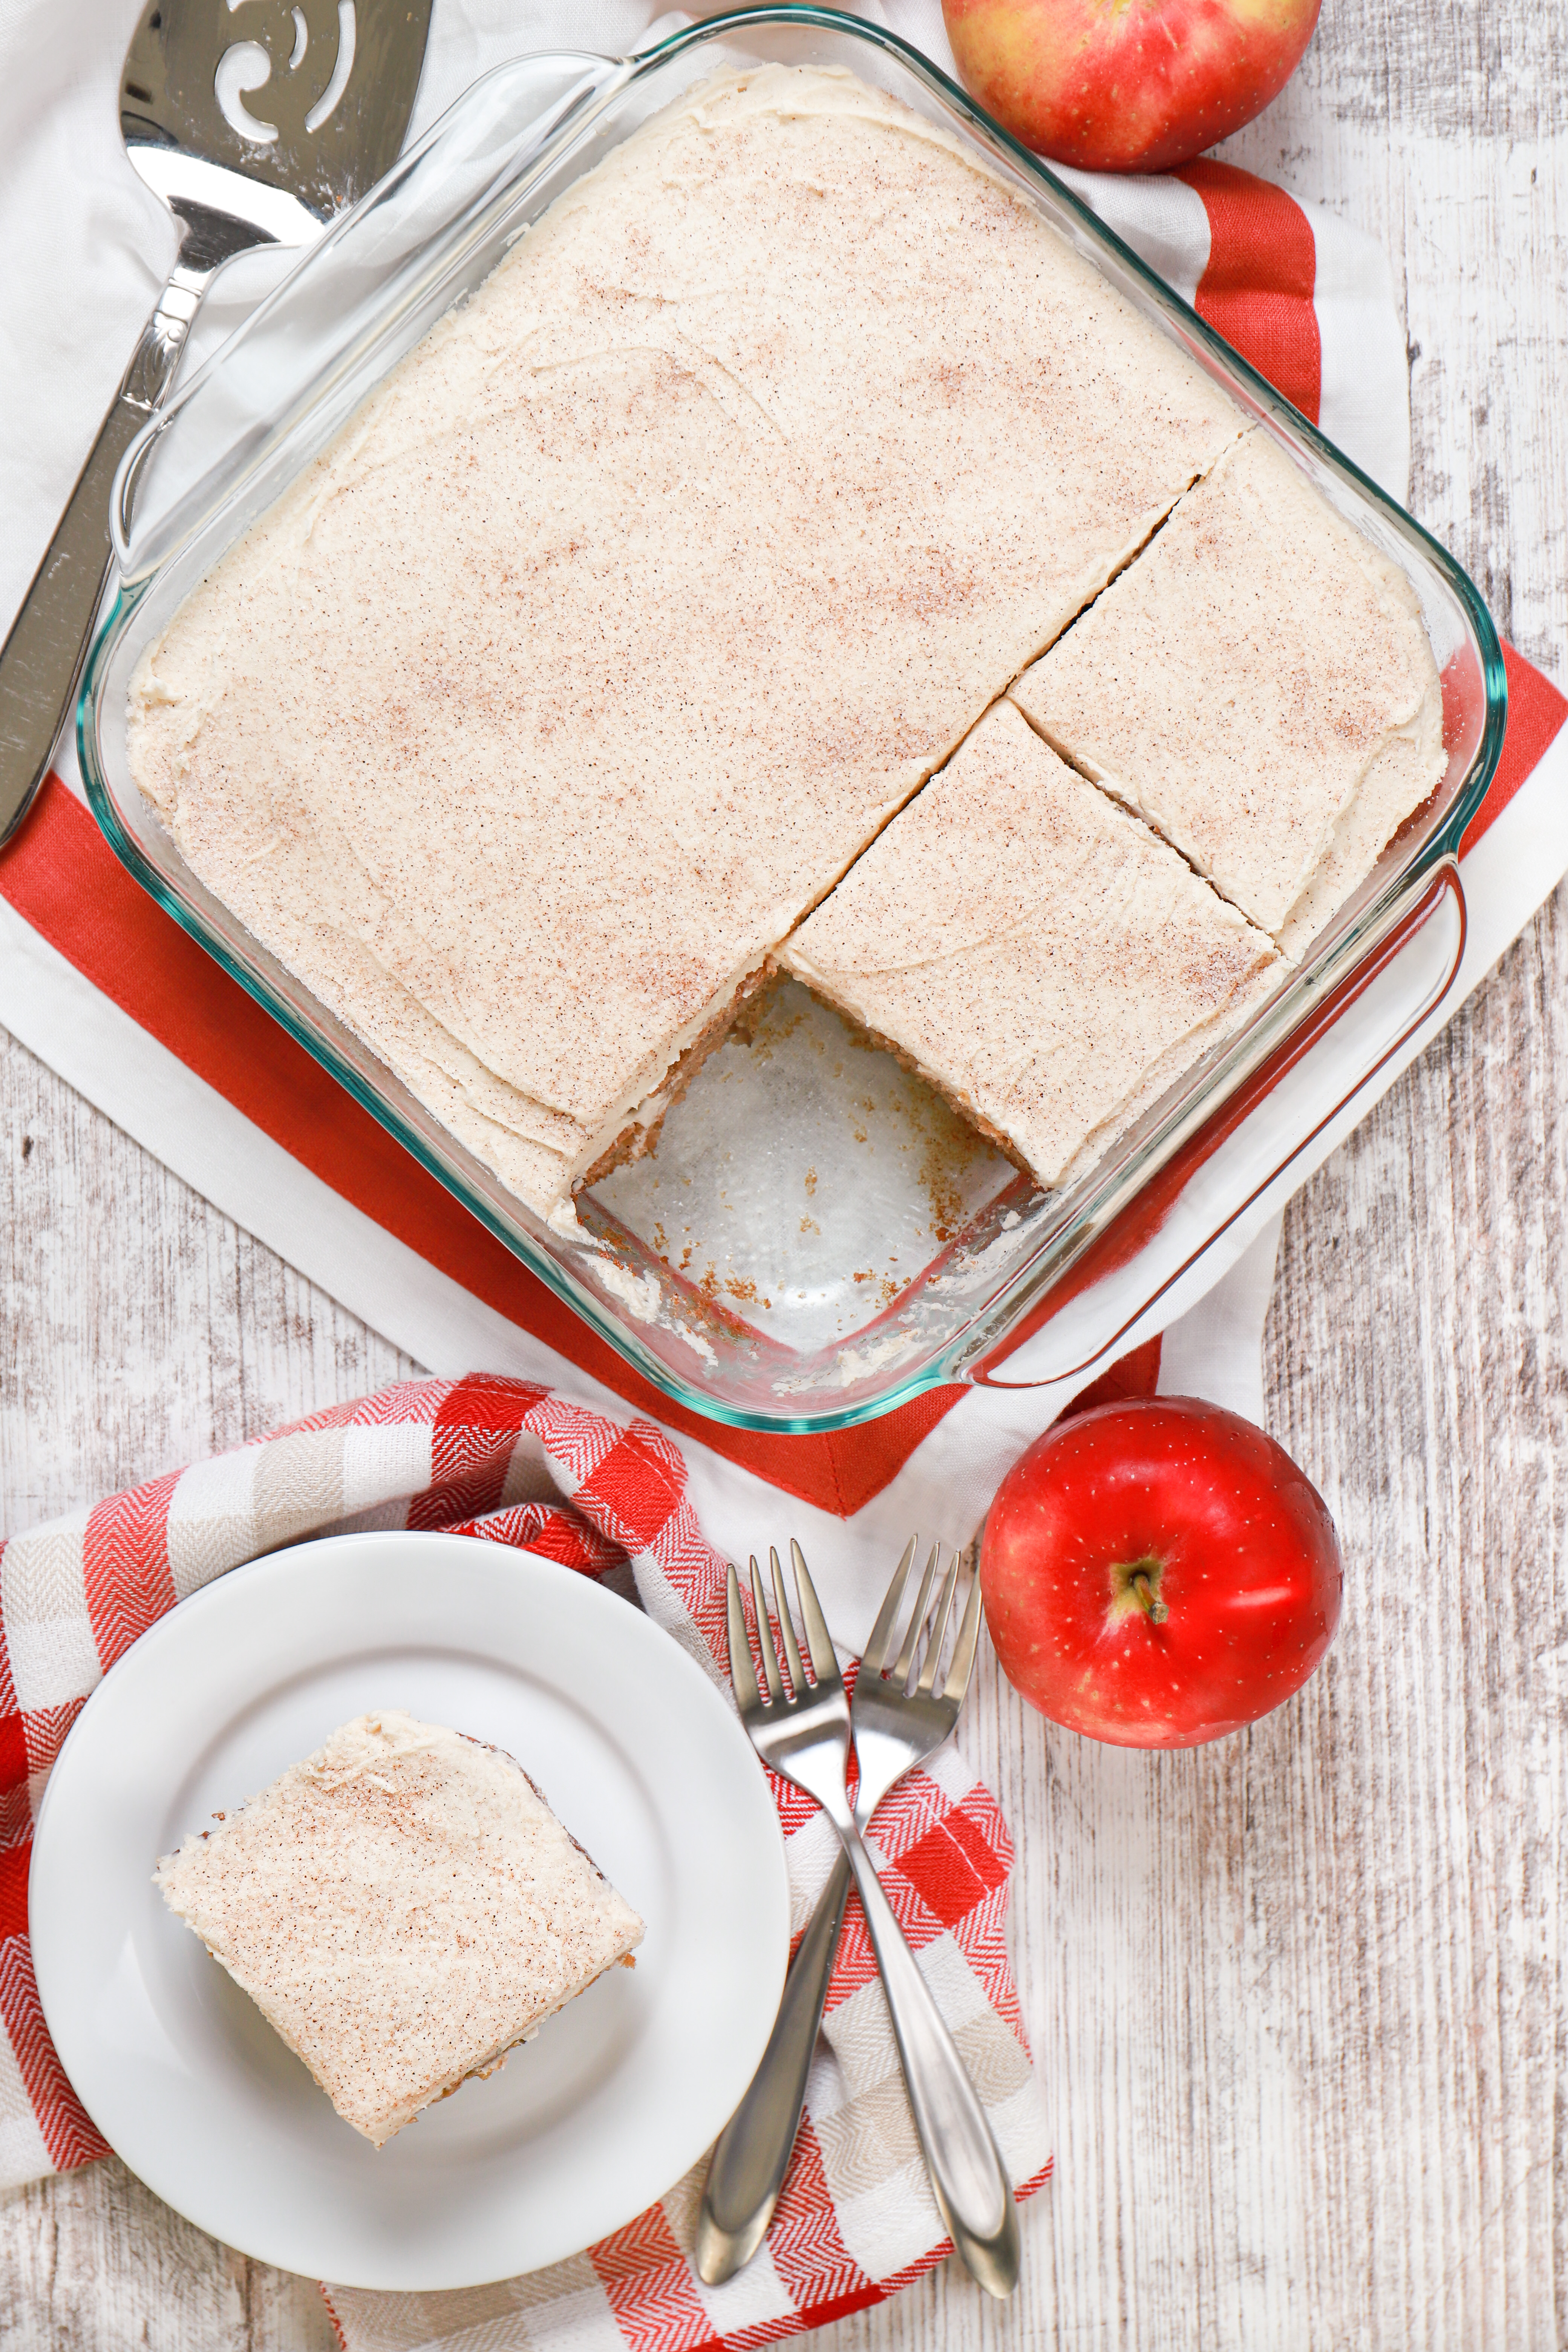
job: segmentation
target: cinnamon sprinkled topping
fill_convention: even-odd
[[[1242,427],[1229,399],[952,136],[847,75],[771,67],[700,86],[566,191],[472,298],[428,335],[308,473],[199,588],[139,667],[130,698],[132,769],[202,880],[516,1192],[543,1213],[605,1152],[685,1048],[1013,678],[1082,607]]]
[[[500,2064],[506,2052],[641,1941],[643,1923],[567,1832],[518,1763],[501,1751],[395,1709],[353,1720],[262,1792],[158,1864],[154,1883],[317,2078],[343,2118],[379,2147],[430,2102]]]

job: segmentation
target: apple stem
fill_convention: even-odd
[[[1140,1568],[1134,1570],[1129,1580],[1131,1590],[1139,1606],[1154,1624],[1163,1623],[1169,1615],[1168,1606],[1158,1597],[1148,1571]]]

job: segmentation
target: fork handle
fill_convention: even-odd
[[[163,400],[208,274],[179,263],[146,326],[0,654],[0,846],[16,832],[42,782],[75,696],[111,560],[109,518],[114,476],[130,444]]]
[[[956,2249],[978,2284],[999,2300],[1012,2294],[1018,2277],[1019,2252],[1016,2206],[1005,2169],[986,2117],[947,2025],[900,1927],[858,1829],[847,1811],[833,1818],[855,1877],[882,1980],[913,2115],[937,2201]]]
[[[851,1881],[848,1860],[839,1854],[791,1966],[777,2018],[765,2052],[742,2101],[714,2147],[699,2214],[694,2257],[699,2276],[710,2286],[721,2284],[751,2260],[765,2235],[784,2179],[805,2100],[809,2069],[822,2019]]]

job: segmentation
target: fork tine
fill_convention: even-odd
[[[838,1670],[832,1642],[811,1580],[803,1552],[797,1541],[791,1539],[792,1560],[800,1604],[803,1628],[815,1675],[819,1684],[837,1681]]]
[[[921,1696],[930,1696],[932,1691],[956,1589],[961,1557],[954,1548],[943,1584],[931,1633],[916,1688]]]
[[[776,1704],[784,1699],[784,1691],[769,1620],[763,1587],[755,1555],[752,1555],[749,1563],[750,1579],[755,1611],[757,1642],[762,1659],[770,1701]]]
[[[970,1589],[942,1696],[961,1704],[965,1695],[976,1652],[981,1614],[981,1584],[977,1572]]]
[[[793,1692],[798,1697],[805,1686],[801,1660],[791,1614],[785,1594],[783,1570],[776,1547],[770,1547],[770,1560],[779,1627]]]
[[[737,1572],[732,1563],[727,1565],[728,1636],[731,1683],[742,1715],[759,1705],[759,1691],[752,1657],[744,1612]]]
[[[925,1621],[933,1579],[940,1559],[941,1545],[935,1544],[929,1558],[904,1642],[892,1673],[895,1683],[901,1686],[907,1683],[915,1654],[917,1643]]]
[[[918,1535],[911,1537],[889,1586],[862,1656],[861,1673],[879,1675],[907,1586],[918,1543]]]

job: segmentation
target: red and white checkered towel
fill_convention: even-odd
[[[643,1607],[728,1690],[723,1565],[698,1526],[681,1451],[650,1422],[622,1425],[521,1381],[477,1377],[403,1384],[141,1486],[0,1547],[0,2179],[10,2183],[90,2160],[105,2148],[65,2078],[43,2022],[29,1956],[26,1894],[32,1828],[43,1783],[78,1713],[102,1675],[158,1616],[231,1567],[313,1534],[364,1527],[437,1528],[529,1549],[596,1578],[630,1566]],[[701,2285],[689,2262],[703,2168],[699,2167],[638,2219],[574,2258],[529,2278],[456,2294],[388,2296],[329,2287],[328,2298],[346,2346],[394,2352],[493,2319],[486,2349],[761,2344],[882,2300],[950,2251],[924,2171],[862,1915],[852,1902],[794,2159],[764,2250],[741,2275],[716,2291]],[[959,2042],[1021,2197],[1047,2178],[1050,2156],[1003,1935],[1012,1848],[994,1799],[952,1746],[901,1783],[877,1811],[872,1838],[892,1904]],[[788,1861],[795,1933],[802,1931],[837,1849],[833,1832],[811,1800],[774,1780]]]
[[[836,1619],[854,1640],[870,1624],[886,1557],[913,1526],[964,1540],[1012,1460],[1068,1402],[1079,1377],[1041,1387],[950,1387],[924,1393],[865,1428],[812,1435],[723,1428],[663,1399],[428,1174],[129,878],[83,806],[68,734],[30,821],[0,858],[0,1021],[167,1167],[422,1365],[454,1377],[479,1364],[570,1391],[595,1410],[650,1412],[681,1441],[702,1520],[718,1543],[747,1543],[783,1492],[795,1499],[783,1529],[840,1562]],[[128,167],[116,126],[116,68],[140,0],[11,0],[0,37],[0,240],[29,333],[0,352],[0,633],[19,601],[173,252],[174,225]],[[1406,495],[1409,445],[1405,337],[1389,270],[1379,248],[1343,222],[1246,173],[1205,160],[1175,177],[1068,176],[1109,223],[1395,499]],[[1468,947],[1455,993],[1142,1318],[1121,1344],[1145,1343],[1145,1382],[1206,1393],[1255,1416],[1262,1412],[1258,1340],[1270,1283],[1269,1221],[1516,936],[1568,864],[1568,738],[1549,751],[1565,707],[1548,679],[1513,661],[1504,769],[1467,846]],[[437,0],[414,128],[422,130],[485,68],[551,44],[624,52],[657,36],[655,0]],[[238,323],[289,257],[276,249],[240,257],[218,274],[191,337],[195,357]],[[939,0],[868,0],[872,13],[951,70]],[[1243,1311],[1205,1297],[1256,1242]]]

